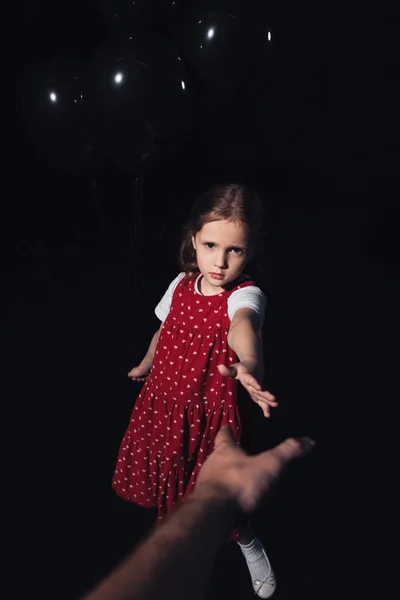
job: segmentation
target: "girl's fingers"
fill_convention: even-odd
[[[267,400],[266,400],[270,406],[278,406],[278,404],[279,404],[277,400],[271,400],[267,398]]]
[[[273,396],[267,392],[262,390],[258,390],[257,392],[256,390],[257,395],[269,404],[273,406],[279,405],[278,404],[278,403],[274,396]]]
[[[262,390],[260,386],[256,388],[252,385],[248,385],[249,389],[248,390],[252,395],[256,396],[257,400],[259,400],[267,403],[272,406],[278,406],[278,403],[274,396],[272,396],[269,392],[265,391]]]
[[[268,418],[270,417],[269,407],[264,404],[261,402],[257,402],[257,403],[260,407],[265,417]]]
[[[269,406],[274,408],[278,406],[278,402],[272,402],[267,399],[263,398],[259,400],[261,401],[265,404]]]
[[[264,396],[263,395],[253,391],[252,395],[256,402],[261,404],[264,406],[269,407],[274,407],[278,406],[278,402],[276,401],[270,401]]]
[[[261,386],[255,378],[251,376],[245,378],[243,382],[248,386],[252,387],[256,392],[261,392],[263,398],[264,398],[269,402],[278,404],[277,403],[275,396],[268,391],[266,390],[262,390]]]
[[[251,386],[254,389],[258,391],[261,391],[262,388],[256,379],[250,375],[247,375],[243,380],[243,381],[247,386]]]

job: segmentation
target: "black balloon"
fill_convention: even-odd
[[[182,138],[187,126],[191,107],[189,82],[184,64],[165,42],[154,37],[136,34],[110,41],[97,51],[90,62],[87,83],[87,92],[95,143],[100,150],[119,168],[130,173],[134,172],[140,164],[152,158],[162,157],[165,153],[171,151]]]
[[[181,0],[98,0],[98,4],[101,12],[108,22],[119,28],[151,26],[156,25],[164,25],[176,12]]]
[[[258,61],[269,53],[271,36],[268,12],[264,7],[258,8],[261,3],[253,0],[214,0],[208,1],[198,0],[186,11],[176,36],[176,44],[204,94],[204,97],[214,103],[226,100],[230,93],[239,85],[252,61]],[[271,4],[266,0],[265,5]]]
[[[21,103],[22,115],[30,138],[35,147],[50,161],[62,169],[76,171],[81,170],[85,164],[90,142],[85,122],[82,71],[81,64],[78,59],[67,57],[60,57],[29,68],[21,78]]]

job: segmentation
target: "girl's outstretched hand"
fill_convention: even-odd
[[[145,381],[150,371],[150,369],[145,367],[145,366],[140,365],[136,367],[135,367],[127,374],[130,379],[134,381],[143,382]]]
[[[230,366],[218,365],[218,370],[222,376],[229,377],[239,380],[240,382],[247,391],[255,403],[259,405],[263,412],[264,416],[268,418],[270,415],[270,408],[279,405],[275,397],[269,391],[261,389],[262,387],[255,377],[250,373],[248,367],[239,362]]]

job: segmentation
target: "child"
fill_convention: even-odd
[[[171,284],[155,311],[161,323],[142,362],[127,374],[134,381],[146,381],[134,407],[129,425],[122,441],[113,480],[113,487],[117,494],[126,500],[148,508],[157,507],[159,520],[172,511],[175,506],[191,493],[202,463],[213,450],[216,435],[223,425],[229,425],[238,443],[252,426],[244,418],[246,411],[240,411],[238,403],[238,380],[249,395],[246,399],[247,408],[253,402],[259,406],[267,418],[277,403],[273,395],[262,389],[263,368],[261,336],[266,301],[263,292],[243,273],[249,262],[255,263],[259,249],[262,220],[262,202],[251,189],[235,184],[216,186],[199,198],[193,207],[185,228],[180,257],[182,271]],[[275,577],[262,544],[255,536],[250,525],[240,525],[237,540],[247,562],[256,595],[262,598],[269,598],[275,590]]]

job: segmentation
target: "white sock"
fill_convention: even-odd
[[[265,551],[262,543],[256,536],[250,543],[246,545],[238,543],[239,546],[246,560],[252,581],[258,580],[261,582],[265,581],[271,573],[271,567],[269,561],[266,557]]]

